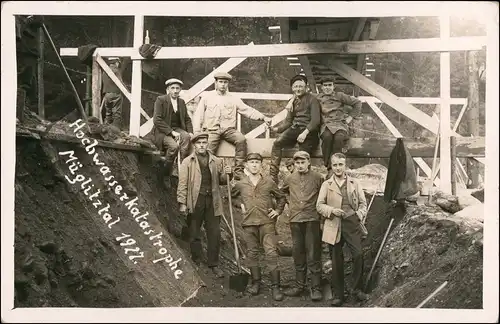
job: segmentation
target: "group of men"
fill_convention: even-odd
[[[262,155],[254,152],[247,153],[245,136],[236,129],[237,112],[253,120],[262,120],[269,126],[272,120],[228,92],[228,86],[233,77],[227,73],[215,73],[215,89],[202,97],[191,121],[184,102],[179,95],[184,82],[177,79],[166,80],[167,94],[157,98],[154,111],[154,141],[165,155],[165,174],[170,174],[177,153],[180,159],[177,199],[181,213],[189,218],[189,238],[192,261],[199,266],[202,258],[201,225],[205,228],[207,239],[207,265],[218,279],[225,275],[219,267],[220,233],[220,217],[224,211],[219,185],[230,185],[234,204],[242,208],[244,238],[248,251],[247,260],[252,279],[248,291],[254,295],[259,294],[262,266],[268,270],[272,283],[272,298],[280,302],[285,296],[300,296],[306,291],[308,268],[311,275],[310,299],[317,301],[323,299],[321,286],[322,266],[321,261],[322,241],[329,244],[332,263],[331,285],[333,294],[332,306],[341,306],[344,301],[344,276],[342,246],[347,243],[353,258],[354,297],[364,301],[369,297],[362,290],[363,258],[361,243],[362,234],[361,227],[366,215],[366,201],[363,190],[357,180],[346,174],[346,157],[343,153],[349,138],[349,123],[361,114],[361,102],[356,98],[334,90],[334,80],[329,79],[322,82],[323,93],[316,96],[307,91],[307,78],[301,74],[293,77],[290,83],[294,95],[287,105],[288,112],[285,123],[272,129],[280,134],[273,144],[270,177],[262,176]],[[286,204],[293,243],[292,252],[296,273],[295,283],[291,288],[282,292],[280,288],[280,272],[276,223]],[[298,142],[300,150],[293,155],[293,164],[286,165],[291,172],[284,180],[283,186],[279,189],[277,178],[281,161],[282,149],[295,146]],[[222,138],[235,146],[236,164],[234,170],[215,155]],[[319,173],[311,170],[311,155],[321,140],[325,166],[329,169],[326,179]],[[264,250],[265,262],[259,262],[261,246]],[[351,117],[345,106],[352,106]],[[195,149],[190,154],[190,143]],[[234,179],[236,184],[227,183]]]

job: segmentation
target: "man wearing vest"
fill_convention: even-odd
[[[349,138],[349,127],[354,119],[359,119],[362,107],[362,102],[354,96],[350,96],[342,92],[334,91],[335,87],[333,78],[327,78],[322,81],[322,93],[318,94],[317,98],[321,103],[321,109],[322,121],[320,129],[321,145],[322,153],[325,167],[327,167],[328,173],[327,178],[330,178],[332,174],[331,163],[331,157],[334,153],[341,152],[345,152]],[[353,107],[350,112],[346,109],[346,105]]]
[[[153,132],[155,144],[162,152],[165,152],[165,169],[160,173],[161,181],[165,175],[169,176],[176,157],[178,152],[180,153],[181,161],[189,155],[190,147],[190,140],[193,134],[193,128],[191,120],[186,107],[185,101],[179,97],[183,81],[176,79],[170,79],[165,82],[167,89],[167,94],[158,97],[155,102],[154,109],[153,124],[154,122]]]
[[[322,175],[310,169],[310,155],[304,151],[299,151],[294,154],[293,158],[295,162],[295,170],[292,174],[285,178],[282,190],[284,193],[289,195],[288,203],[289,207],[289,216],[288,220],[290,225],[293,248],[293,256],[296,273],[296,281],[294,287],[283,292],[288,296],[298,296],[302,294],[306,286],[307,270],[308,268],[311,274],[311,300],[318,301],[322,299],[321,280],[321,252],[320,218],[316,208],[316,204],[318,195],[323,179]]]
[[[233,78],[230,74],[223,72],[219,72],[214,75],[215,81],[215,90],[210,91],[203,95],[193,116],[194,131],[197,132],[205,128],[209,133],[209,145],[208,150],[216,154],[221,140],[225,140],[231,144],[235,145],[236,167],[235,165],[234,175],[236,179],[243,175],[244,165],[247,149],[245,136],[236,129],[237,117],[237,112],[253,120],[264,120],[266,124],[270,124],[271,118],[265,116],[257,110],[247,105],[239,98],[228,93],[228,89],[229,81]]]
[[[367,205],[363,189],[357,180],[347,175],[345,171],[346,165],[346,156],[341,153],[334,153],[331,158],[331,163],[333,175],[322,184],[317,201],[317,210],[325,220],[323,231],[322,240],[329,244],[330,254],[332,262],[331,283],[333,296],[331,306],[341,306],[344,301],[344,266],[343,246],[346,242],[353,258],[353,284],[354,296],[361,302],[370,297],[362,291],[363,259],[363,253],[361,241],[362,233],[362,224],[367,214]]]
[[[276,222],[277,218],[283,211],[286,201],[285,195],[279,190],[277,184],[268,177],[264,177],[261,173],[263,157],[258,153],[248,153],[246,160],[246,167],[244,171],[245,175],[236,183],[231,192],[231,196],[235,198],[239,197],[242,203],[243,218],[242,225],[244,232],[244,237],[248,250],[248,264],[251,272],[252,283],[247,290],[253,295],[259,295],[261,276],[261,268],[259,264],[260,249],[263,248],[265,255],[265,264],[271,276],[272,290],[272,296],[274,300],[279,301],[283,300],[283,295],[280,290],[280,272],[278,266],[279,255],[276,228]],[[276,199],[276,208],[273,203],[273,198]]]
[[[299,149],[311,154],[318,145],[319,141],[318,134],[318,130],[321,122],[320,103],[316,97],[306,91],[307,79],[304,75],[299,74],[292,78],[290,83],[294,96],[287,106],[288,113],[285,120],[281,126],[272,128],[274,132],[281,133],[278,138],[274,141],[272,148],[270,174],[274,181],[278,182],[278,176],[282,155],[282,149],[294,147],[296,143],[299,143]]]
[[[209,133],[198,133],[193,136],[192,140],[194,147],[194,152],[183,160],[180,167],[178,188],[177,189],[177,200],[180,206],[180,213],[186,217],[190,214],[189,229],[189,236],[191,255],[193,261],[196,265],[200,264],[202,251],[201,238],[201,226],[204,225],[207,239],[207,264],[217,278],[221,278],[225,275],[218,267],[221,235],[220,228],[220,217],[223,211],[223,206],[219,186],[226,184],[226,174],[231,174],[231,166],[222,167],[222,161],[207,150]]]
[[[123,96],[120,90],[113,80],[106,74],[108,73],[103,73],[102,79],[103,87],[102,87],[104,95],[104,106],[105,124],[112,124],[121,130],[122,114],[122,108]],[[110,68],[115,75],[118,79],[123,84],[122,74],[120,68],[120,59],[116,57],[112,57],[108,59]]]

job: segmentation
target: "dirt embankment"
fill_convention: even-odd
[[[158,182],[158,168],[150,155],[99,147],[95,150],[109,168],[117,181],[130,197],[139,197],[139,210],[149,213],[147,220],[154,233],[163,232],[162,241],[170,254],[182,260],[183,279],[176,280],[168,264],[151,262],[159,257],[159,246],[155,246],[131,215],[129,210],[113,191],[81,144],[37,140],[17,137],[15,198],[15,307],[142,307],[179,305],[197,291],[197,295],[186,302],[182,306],[256,307],[277,306],[288,307],[329,307],[328,299],[314,304],[307,295],[278,302],[271,300],[269,276],[264,273],[262,294],[258,296],[240,295],[230,290],[228,276],[236,271],[231,235],[222,219],[221,267],[227,273],[224,279],[213,279],[205,265],[195,270],[190,262],[187,242],[180,239],[184,220],[178,215],[175,188],[165,190]],[[359,303],[349,297],[345,306],[372,307],[415,307],[447,279],[448,285],[425,307],[468,308],[482,308],[482,224],[461,219],[436,207],[418,207],[414,204],[387,206],[379,195],[374,200],[365,224],[370,234],[363,242],[366,278],[391,218],[395,219],[388,240],[373,274],[369,290],[373,296],[367,303]],[[110,204],[112,219],[122,218],[110,229],[78,184],[71,185],[65,177],[70,174],[65,158],[57,153],[72,150],[83,165],[78,172],[93,179],[93,190],[101,189],[100,199]],[[145,253],[144,259],[134,265],[116,239],[121,233],[130,234]],[[293,258],[289,255],[280,257],[282,272],[282,287],[289,286],[294,279]],[[285,246],[291,247],[291,234],[284,214],[277,222],[278,236]],[[349,288],[351,268],[350,256],[347,252],[346,281]],[[326,297],[328,295],[328,270],[325,266],[324,280]],[[234,208],[235,224],[241,219],[240,211]],[[227,187],[221,186],[221,190],[227,202]],[[229,221],[229,209],[225,203],[225,216]],[[322,261],[326,262],[329,257],[325,249]],[[244,242],[240,241],[241,249],[246,250]],[[236,230],[240,238],[241,226]],[[369,202],[371,195],[365,196]]]

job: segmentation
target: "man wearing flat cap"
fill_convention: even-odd
[[[331,158],[333,154],[346,151],[348,141],[350,137],[349,128],[352,124],[353,119],[359,119],[362,107],[362,102],[354,96],[350,96],[342,92],[335,91],[334,78],[330,77],[322,80],[322,93],[318,94],[317,98],[321,103],[321,107],[322,121],[320,129],[321,145],[324,164],[328,171],[327,178],[330,178],[333,173],[331,166]]]
[[[319,173],[310,169],[310,154],[304,151],[299,151],[294,154],[293,158],[295,165],[295,171],[284,179],[284,184],[281,190],[286,195],[288,195],[288,206],[289,212],[288,219],[291,231],[293,256],[296,273],[296,279],[294,285],[283,293],[288,296],[299,296],[305,291],[307,280],[307,269],[311,275],[311,300],[318,301],[322,299],[321,280],[321,273],[322,269],[321,262],[321,240],[320,217],[316,209],[316,204],[319,192],[323,181],[323,176]]]
[[[272,286],[272,298],[277,301],[283,300],[283,295],[280,290],[280,272],[278,264],[279,257],[278,250],[278,243],[276,229],[277,216],[281,214],[284,208],[286,201],[285,195],[279,190],[277,184],[268,177],[264,177],[261,173],[262,169],[262,156],[258,153],[248,153],[246,160],[246,167],[244,171],[244,175],[234,186],[231,191],[231,196],[241,201],[241,205],[243,214],[242,226],[244,231],[244,239],[248,248],[247,261],[251,272],[252,282],[247,290],[253,295],[259,295],[261,279],[261,266],[265,266],[265,268],[270,274]],[[261,247],[264,251],[265,261],[262,265],[259,261]],[[276,201],[276,207],[273,201],[273,197]]]
[[[104,112],[103,112],[105,124],[110,124],[115,126],[120,129],[122,128],[122,110],[123,96],[119,87],[115,83],[107,74],[108,73],[103,73],[102,80],[102,89],[104,94],[103,103]],[[123,85],[122,73],[120,68],[121,62],[118,57],[109,57],[108,60],[109,66],[120,82],[121,81]]]
[[[318,132],[321,121],[321,108],[320,103],[316,97],[310,93],[306,91],[307,79],[304,75],[299,74],[293,77],[290,83],[294,96],[293,100],[287,106],[288,113],[284,122],[280,126],[272,128],[274,132],[281,133],[276,139],[273,144],[271,158],[270,176],[277,182],[278,180],[279,167],[281,162],[283,148],[292,148],[297,142],[299,145],[299,149],[308,152],[310,155],[318,145],[319,141]]]
[[[221,140],[225,140],[235,146],[236,164],[234,172],[235,178],[239,178],[243,173],[247,147],[245,137],[241,132],[236,129],[237,125],[237,112],[253,120],[264,120],[266,124],[270,124],[271,118],[265,116],[257,110],[247,105],[239,98],[228,92],[228,86],[232,76],[225,72],[219,72],[214,75],[215,81],[215,90],[207,92],[201,99],[195,112],[193,118],[193,126],[195,132],[205,129],[209,132],[209,145],[208,149],[215,155]]]
[[[209,133],[194,133],[192,140],[194,152],[185,158],[180,165],[177,199],[181,214],[189,219],[188,223],[191,258],[196,265],[200,264],[202,254],[201,235],[201,226],[204,225],[207,239],[207,264],[217,278],[222,278],[225,274],[218,268],[221,235],[220,228],[220,217],[223,212],[223,205],[219,186],[227,183],[226,174],[231,174],[231,166],[223,166],[223,161],[207,150]]]
[[[183,81],[176,79],[170,79],[165,82],[167,94],[158,97],[155,102],[154,107],[153,126],[153,133],[155,145],[165,154],[165,163],[163,172],[160,172],[160,180],[163,180],[164,176],[169,176],[178,152],[180,150],[180,157],[182,161],[189,153],[190,147],[190,141],[193,131],[192,121],[187,111],[185,101],[179,97]]]

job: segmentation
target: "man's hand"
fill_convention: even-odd
[[[270,208],[269,210],[268,217],[270,217],[272,219],[280,215],[279,214],[276,210]]]
[[[352,122],[353,118],[350,116],[348,116],[345,120],[347,124],[350,124]]]
[[[180,133],[177,132],[172,130],[171,133],[171,135],[175,138],[173,139],[178,140],[180,136]]]
[[[279,128],[277,127],[272,127],[272,129],[271,130],[276,133],[279,133]]]
[[[335,216],[340,217],[344,217],[345,213],[343,210],[336,208],[332,210],[332,214]]]
[[[297,137],[297,141],[298,143],[302,143],[304,142],[306,138],[309,133],[310,132],[306,129]]]
[[[180,204],[179,210],[181,215],[183,216],[187,216],[187,206],[184,204]]]
[[[189,137],[192,139],[194,135],[193,133],[188,133]]]
[[[263,119],[267,126],[269,127],[271,125],[272,119],[271,117],[264,117],[264,119]]]
[[[224,168],[224,172],[227,174],[231,174],[232,172],[232,167],[228,165],[227,164]]]

